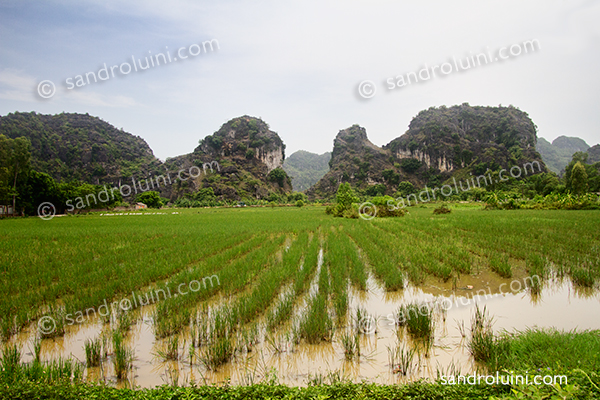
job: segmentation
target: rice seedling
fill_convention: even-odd
[[[291,289],[281,300],[276,307],[272,308],[272,309],[267,315],[267,329],[271,330],[282,324],[286,320],[292,315],[293,308],[296,297],[296,293]]]
[[[42,340],[39,338],[35,338],[32,344],[33,344],[33,348],[32,352],[33,356],[33,362],[38,363],[42,362],[41,361],[41,354]]]
[[[445,368],[440,367],[439,364],[436,364],[436,374],[437,380],[439,380],[443,377],[447,377],[451,376],[455,377],[458,376],[463,375],[460,366],[456,364],[454,360],[452,360],[449,365]]]
[[[575,284],[584,287],[593,287],[596,280],[597,272],[592,269],[589,264],[584,262],[582,265],[572,265],[570,269],[570,274],[572,279]]]
[[[307,379],[307,386],[314,386],[333,385],[345,383],[350,381],[349,377],[345,375],[343,370],[336,370],[334,371],[330,371],[325,374],[321,373],[317,373],[313,374],[309,373]]]
[[[332,335],[333,323],[328,313],[326,299],[323,295],[318,295],[313,300],[310,307],[303,320],[301,326],[301,336],[306,339],[308,343],[313,344],[319,343],[321,341],[330,341]]]
[[[121,332],[119,330],[115,330],[112,336],[113,358],[113,364],[115,372],[117,379],[125,379],[131,367],[133,356],[132,350],[128,348],[124,342],[124,339]]]
[[[190,367],[192,364],[193,366],[194,359],[196,356],[196,349],[193,343],[190,343],[190,345],[188,349],[188,359]]]
[[[332,336],[333,323],[327,309],[329,289],[329,277],[328,270],[324,264],[321,269],[319,277],[319,282],[318,291],[315,296],[311,299],[309,307],[302,320],[300,327],[300,331],[301,337],[306,339],[309,344],[316,344],[323,340],[330,341]]]
[[[95,367],[100,365],[102,356],[102,342],[100,338],[94,339],[86,339],[84,346],[85,353],[86,357],[86,363],[87,367]]]
[[[62,219],[70,235],[52,229],[29,233],[34,226],[29,220],[9,221],[0,245],[0,262],[15,267],[6,270],[0,288],[10,295],[0,298],[0,333],[5,339],[32,321],[51,315],[56,322],[56,329],[48,333],[39,332],[41,338],[61,336],[65,330],[65,317],[78,311],[130,296],[133,290],[142,300],[146,293],[163,290],[165,295],[149,297],[154,305],[153,328],[157,338],[168,338],[169,343],[190,326],[190,349],[178,342],[176,359],[181,360],[183,353],[190,352],[189,359],[214,369],[231,360],[236,351],[255,352],[257,337],[250,328],[266,313],[266,327],[271,330],[284,326],[291,332],[289,337],[270,335],[281,351],[290,351],[283,343],[332,341],[334,328],[339,329],[350,316],[349,288],[366,289],[366,277],[370,272],[389,291],[402,289],[408,281],[415,285],[446,280],[460,287],[460,277],[470,273],[471,265],[491,268],[500,276],[520,276],[517,267],[510,267],[509,260],[526,260],[528,286],[531,293],[540,293],[550,271],[570,275],[577,286],[596,286],[599,274],[600,242],[596,236],[597,214],[585,211],[567,214],[536,211],[534,219],[524,213],[488,214],[455,208],[450,219],[431,218],[431,209],[416,210],[401,221],[390,219],[364,224],[349,220],[337,220],[332,223],[309,210],[265,210],[257,208],[243,214],[225,210],[194,211],[175,225],[148,219],[133,226],[115,221],[109,225],[99,222],[100,218],[80,218]],[[432,307],[425,317],[419,306],[407,307],[403,311],[407,318],[398,320],[404,334],[431,344],[436,321],[444,321]],[[112,334],[85,343],[87,366],[99,357],[116,363],[117,353]],[[357,334],[371,332],[361,328],[359,321],[377,321],[364,310],[356,310],[353,332],[340,333],[338,343],[350,354],[356,354]],[[488,349],[499,341],[484,328],[472,328],[472,350],[482,359],[496,357]],[[110,327],[126,335],[133,321],[133,313],[111,313]],[[39,259],[40,249],[50,241],[62,249]],[[307,305],[301,312],[294,308],[299,297],[309,291]],[[222,296],[226,304],[209,310],[208,305]],[[73,238],[86,236],[91,228],[96,236],[94,242]],[[193,293],[186,284],[198,279],[200,289]],[[317,274],[320,247],[326,260]],[[182,282],[188,294],[174,296]],[[201,278],[218,275],[217,285]],[[39,351],[34,348],[34,363],[41,364]],[[461,336],[468,336],[464,324],[458,329]],[[313,281],[318,283],[318,289],[308,291]],[[199,346],[202,350],[192,356],[191,349]],[[34,243],[15,247],[6,243]],[[289,321],[296,313],[302,316]]]
[[[132,324],[133,324],[133,320],[130,312],[128,311],[120,311],[120,312],[117,317],[117,329],[119,329],[124,335],[130,329]]]
[[[265,337],[265,342],[270,350],[272,350],[273,353],[278,354],[293,352],[295,343],[296,344],[293,331],[289,331],[285,332],[281,332],[274,334],[270,334]]]
[[[230,360],[234,353],[235,349],[231,339],[228,337],[220,337],[212,344],[203,349],[200,356],[201,363],[208,369],[214,371],[218,370],[219,367]]]
[[[488,316],[487,311],[487,305],[482,309],[480,309],[478,304],[476,304],[475,311],[471,321],[471,334],[477,332],[486,330],[490,330],[493,322],[492,318]]]
[[[12,381],[17,379],[21,373],[20,362],[22,356],[21,353],[21,349],[15,344],[9,344],[4,347],[0,361],[0,372],[2,376],[3,381]]]
[[[512,268],[508,260],[507,255],[502,257],[497,255],[493,255],[490,261],[490,265],[491,269],[499,275],[504,278],[512,278]]]
[[[462,338],[466,338],[467,334],[465,326],[464,320],[459,321],[456,321],[457,325],[457,327]]]
[[[50,383],[62,381],[74,382],[78,382],[82,381],[84,368],[81,364],[70,359],[64,359],[59,356],[58,360],[53,360],[44,364],[42,374],[46,382]]]
[[[49,310],[39,321],[38,331],[41,338],[52,338],[62,336],[65,334],[65,321],[66,313],[64,309],[59,307],[51,306]]]
[[[497,365],[500,354],[506,351],[508,343],[501,338],[496,338],[492,330],[493,319],[488,316],[486,307],[481,310],[476,304],[475,312],[471,322],[471,338],[467,346],[471,355],[475,361]]]
[[[157,355],[164,361],[176,361],[180,359],[179,350],[179,336],[172,336],[174,337],[167,338],[164,344],[164,348],[156,351],[156,355]]]
[[[258,324],[254,323],[251,327],[243,329],[240,334],[239,346],[245,349],[245,351],[249,353],[253,351],[254,347],[258,343],[259,333]]]
[[[435,326],[432,307],[427,303],[414,302],[401,306],[397,313],[397,320],[400,327],[405,326],[409,334],[415,338],[421,339],[428,343],[433,341],[434,330]]]
[[[382,281],[387,291],[397,291],[405,287],[404,277],[398,268],[401,264],[397,258],[393,242],[390,243],[389,234],[370,226],[370,225],[364,225],[362,230],[352,229],[349,232],[353,240],[361,249],[365,253],[371,267],[376,277]]]
[[[413,362],[415,351],[413,348],[409,348],[397,346],[392,348],[388,347],[388,354],[389,364],[393,374],[400,374],[405,376],[410,374],[413,368]]]
[[[179,386],[179,382],[180,372],[179,368],[170,364],[168,364],[165,369],[166,384],[170,386],[177,387]]]
[[[346,360],[351,361],[356,358],[359,359],[361,354],[360,349],[360,338],[358,333],[343,332],[340,339],[344,350],[344,355]]]

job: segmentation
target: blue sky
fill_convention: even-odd
[[[600,2],[579,0],[491,1],[272,1],[103,1],[0,1],[0,115],[22,110],[48,114],[67,112],[89,113],[146,140],[160,159],[191,152],[200,139],[215,132],[225,121],[245,114],[263,118],[285,140],[288,155],[299,149],[320,153],[331,150],[336,133],[356,123],[366,128],[370,140],[380,147],[405,132],[411,119],[421,110],[434,106],[468,103],[472,105],[513,105],[528,113],[538,128],[538,135],[551,141],[559,135],[579,136],[592,145],[599,143],[600,105]],[[445,62],[453,57],[462,58],[488,50],[495,55],[497,49],[535,39],[540,43],[539,51],[389,90],[385,80]],[[68,90],[67,79],[115,65],[167,50],[173,57],[178,49],[214,39],[218,41],[220,49],[125,75],[118,73],[107,80]],[[363,99],[356,90],[363,80],[372,80],[377,92],[371,99]],[[50,79],[57,89],[50,99],[38,96],[38,83]]]

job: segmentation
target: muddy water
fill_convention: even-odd
[[[319,266],[307,292],[297,300],[292,319],[276,332],[259,331],[260,341],[251,352],[237,355],[217,372],[208,371],[198,362],[197,349],[190,365],[189,346],[189,331],[180,336],[180,361],[163,362],[158,354],[165,346],[166,339],[158,340],[154,337],[152,322],[153,304],[133,313],[135,323],[127,335],[127,344],[134,350],[135,358],[129,379],[117,382],[112,368],[110,355],[101,367],[87,369],[85,376],[90,380],[102,380],[120,386],[134,386],[151,387],[169,383],[223,383],[229,380],[235,384],[249,384],[276,376],[280,382],[292,385],[306,385],[309,379],[330,374],[341,376],[357,381],[365,380],[382,383],[393,383],[425,377],[435,378],[437,373],[461,372],[467,374],[476,368],[469,356],[460,326],[464,326],[467,336],[476,303],[487,308],[488,314],[494,318],[493,330],[522,330],[531,327],[555,327],[559,329],[600,329],[600,293],[576,289],[568,279],[555,279],[544,282],[540,296],[531,294],[517,270],[515,280],[505,280],[482,270],[478,275],[462,277],[459,282],[440,283],[432,279],[420,287],[408,287],[398,292],[386,293],[375,279],[369,277],[366,291],[349,290],[350,299],[349,307],[353,316],[357,307],[365,308],[369,315],[377,318],[377,323],[360,335],[361,355],[359,360],[346,361],[340,339],[342,327],[337,329],[332,341],[318,345],[296,344],[289,339],[291,330],[298,322],[316,288]],[[414,345],[406,335],[398,335],[391,318],[402,305],[416,300],[442,305],[446,312],[436,314],[435,342],[428,355],[423,353],[415,355],[411,371],[405,376],[394,372],[395,366],[389,365],[388,348]],[[43,340],[41,358],[45,360],[69,357],[85,362],[84,340],[95,338],[108,329],[99,319],[84,324],[66,327],[65,337]],[[24,361],[32,360],[31,345],[35,333],[30,328],[12,339],[24,346]],[[226,299],[218,296],[209,303],[216,305]],[[258,321],[264,325],[264,317]]]

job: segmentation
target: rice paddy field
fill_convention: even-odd
[[[545,211],[541,210],[483,211],[480,205],[455,204],[450,214],[434,215],[431,207],[411,208],[406,216],[371,220],[332,218],[320,207],[168,209],[155,212],[111,213],[56,217],[48,221],[35,218],[0,220],[0,323],[4,366],[17,359],[24,363],[54,365],[57,373],[121,387],[232,383],[240,386],[273,380],[296,387],[342,380],[389,384],[485,370],[489,360],[486,333],[525,331],[531,328],[586,331],[600,330],[600,297],[597,290],[600,276],[600,214],[596,211]]]

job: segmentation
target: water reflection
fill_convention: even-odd
[[[88,368],[84,378],[91,381],[106,381],[122,387],[140,386],[152,387],[164,384],[223,384],[230,380],[234,384],[249,384],[276,377],[282,383],[293,385],[306,385],[310,379],[337,379],[345,377],[354,381],[367,380],[382,383],[399,383],[424,377],[435,378],[438,373],[460,370],[463,374],[473,372],[478,366],[471,360],[466,346],[474,305],[485,306],[494,320],[493,331],[522,329],[535,326],[562,329],[600,329],[600,320],[589,316],[600,315],[600,293],[591,289],[574,286],[569,279],[552,276],[535,288],[525,280],[525,275],[509,280],[482,271],[478,276],[463,276],[456,282],[426,281],[422,287],[408,286],[396,292],[386,292],[371,275],[367,279],[367,290],[361,291],[349,287],[349,306],[351,313],[344,326],[338,326],[331,342],[314,345],[293,342],[293,332],[299,321],[309,298],[315,293],[316,275],[311,282],[310,289],[296,300],[292,319],[275,331],[267,332],[264,327],[259,330],[259,341],[253,349],[236,354],[232,361],[213,371],[208,371],[197,357],[205,348],[195,348],[190,359],[191,336],[188,328],[179,337],[179,360],[166,361],[157,355],[164,347],[168,339],[157,340],[154,335],[151,318],[155,305],[144,307],[132,317],[133,324],[125,335],[125,343],[134,350],[133,368],[127,379],[116,381],[110,352],[100,367]],[[70,357],[85,362],[84,342],[88,339],[93,339],[109,333],[114,324],[105,324],[101,319],[93,319],[81,325],[67,326],[65,336],[42,341],[42,360]],[[393,318],[400,306],[415,301],[420,301],[444,306],[435,316],[435,331],[433,344],[429,349],[396,327]],[[347,329],[353,329],[355,310],[360,306],[370,315],[379,317],[377,333],[359,334],[361,357],[346,361],[340,335]],[[413,367],[407,375],[390,363],[390,349],[414,349]],[[9,341],[19,343],[24,349],[23,361],[30,362],[33,356],[30,348],[35,336],[35,325],[15,336]],[[203,307],[205,313],[222,304],[223,300],[232,301],[232,296],[216,296]],[[516,291],[511,290],[511,283],[518,279],[521,285],[513,284]],[[264,314],[257,322],[265,325]]]

